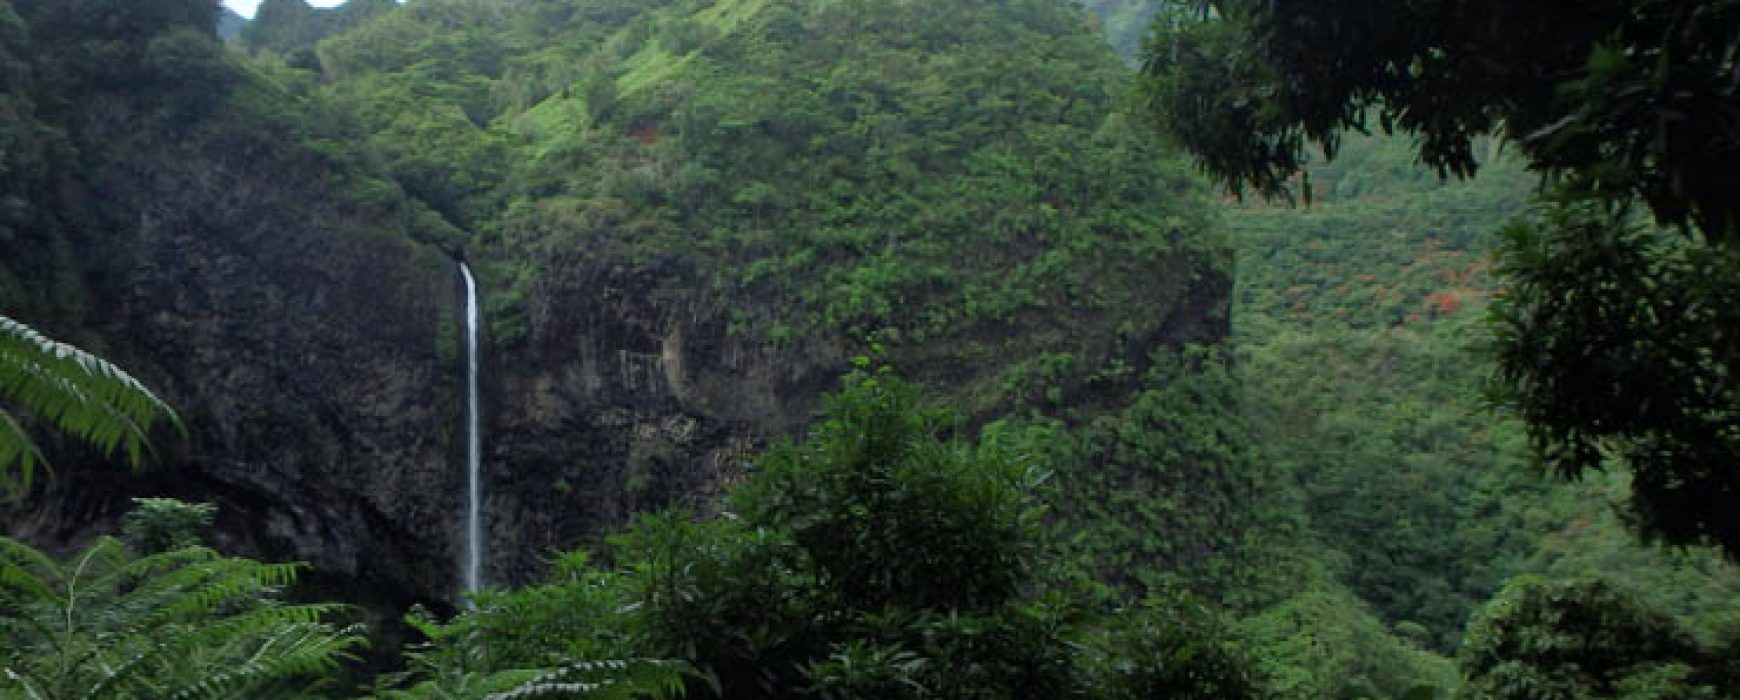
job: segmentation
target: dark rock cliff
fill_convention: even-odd
[[[770,438],[798,433],[810,418],[822,393],[833,389],[862,347],[845,339],[820,337],[779,344],[729,331],[727,308],[745,302],[714,297],[706,274],[674,259],[637,265],[606,254],[546,261],[551,270],[529,295],[530,338],[491,355],[485,462],[490,478],[487,508],[494,578],[514,581],[539,568],[536,558],[550,550],[592,542],[636,512],[675,504],[707,513],[721,489],[745,475],[752,454]],[[1191,275],[1187,266],[1173,275],[1161,270],[1151,278],[1157,295],[1175,300],[1168,313],[1145,324],[1150,333],[1139,338],[1087,337],[1088,361],[1097,366],[1116,359],[1140,369],[1154,350],[1223,340],[1230,280],[1222,274]],[[999,371],[999,361],[920,347],[889,347],[891,362],[970,410],[964,417],[975,425],[1012,406],[992,404],[975,413],[962,391]],[[1071,405],[1119,405],[1133,386],[1076,386]],[[980,330],[982,342],[1021,332],[1012,326]],[[772,297],[751,303],[776,305],[790,302]]]
[[[146,151],[118,157],[101,184],[110,206],[78,227],[80,248],[104,251],[90,275],[92,331],[181,410],[192,433],[186,443],[164,440],[161,463],[135,476],[98,463],[61,463],[52,486],[12,521],[16,533],[65,542],[110,527],[131,496],[165,494],[222,505],[219,547],[271,557],[307,560],[327,575],[417,599],[447,599],[456,587],[464,494],[458,344],[459,289],[452,261],[441,251],[375,228],[366,212],[334,195],[319,172],[266,174],[247,143],[213,141],[183,150],[171,169],[162,154]],[[496,582],[524,581],[551,550],[590,543],[637,511],[681,503],[705,512],[720,489],[745,473],[749,455],[770,437],[797,432],[822,392],[832,387],[856,348],[839,339],[775,345],[729,333],[722,300],[708,300],[706,276],[678,262],[637,264],[601,255],[549,261],[550,272],[530,295],[531,337],[508,350],[486,346],[485,378],[487,577]],[[1226,279],[1213,276],[1192,281],[1160,275],[1161,286],[1185,291],[1151,336],[1097,349],[1136,360],[1154,348],[1217,340],[1224,334]],[[961,370],[939,358],[914,357],[907,366],[941,384]]]
[[[122,145],[102,151],[97,164],[60,177],[58,206],[66,237],[85,263],[86,309],[73,337],[89,340],[154,385],[183,415],[190,434],[185,441],[164,435],[157,464],[133,476],[99,461],[60,460],[46,492],[31,498],[11,529],[26,536],[65,541],[108,526],[130,496],[164,493],[221,504],[219,547],[311,562],[321,570],[431,597],[447,589],[458,478],[449,467],[455,413],[453,368],[439,354],[441,325],[452,316],[454,270],[449,257],[394,230],[392,210],[349,197],[330,163],[263,131],[215,119],[172,140],[127,140],[126,132],[149,124],[122,102],[85,104],[82,139]]]
[[[185,418],[189,437],[161,436],[159,460],[137,474],[77,451],[57,451],[55,475],[38,493],[0,513],[9,534],[64,545],[112,529],[133,496],[165,495],[220,504],[217,546],[239,554],[308,561],[340,594],[402,606],[408,600],[448,600],[457,586],[464,484],[458,277],[450,251],[423,241],[451,239],[429,230],[430,215],[385,178],[349,134],[322,132],[316,106],[218,66],[207,69],[233,86],[165,111],[163,92],[121,95],[108,86],[63,101],[47,118],[66,131],[71,146],[41,196],[70,254],[54,259],[5,259],[0,271],[71,263],[81,296],[76,308],[22,319],[105,354],[157,387]],[[749,288],[721,291],[705,257],[620,251],[606,240],[538,259],[505,247],[473,249],[487,296],[499,292],[490,268],[538,268],[520,303],[524,332],[488,345],[484,370],[487,580],[503,584],[528,579],[551,550],[591,544],[637,511],[679,503],[705,513],[767,439],[798,432],[863,344],[825,331],[775,342],[733,326],[734,319],[777,318],[795,301]],[[896,367],[938,389],[978,424],[1042,391],[1055,406],[1118,406],[1131,388],[1107,377],[1136,377],[1154,350],[1221,341],[1226,332],[1226,267],[1177,241],[1162,265],[1107,254],[1083,262],[1086,276],[1117,287],[1118,295],[1085,301],[1058,289],[1035,311],[961,327],[947,336],[888,348]],[[1066,350],[1079,364],[1078,379],[1026,389],[1006,370],[1041,354]]]
[[[96,462],[60,462],[53,484],[11,520],[14,533],[67,542],[110,527],[131,496],[165,494],[222,505],[219,547],[271,557],[307,560],[323,573],[421,599],[446,599],[456,586],[464,495],[458,343],[459,285],[448,255],[379,226],[376,212],[344,200],[318,169],[297,170],[295,154],[265,154],[245,136],[195,137],[172,157],[152,149],[116,154],[99,180],[77,195],[107,202],[74,218],[74,240],[90,261],[88,331],[177,405],[192,433],[187,441],[163,440],[161,462],[136,475]],[[729,333],[722,299],[709,299],[707,276],[679,261],[635,263],[601,254],[545,262],[550,269],[529,296],[531,337],[507,350],[485,346],[487,574],[492,582],[524,581],[550,550],[590,543],[638,510],[680,503],[705,511],[720,489],[745,473],[748,456],[769,437],[797,432],[858,349],[840,338],[775,345]],[[1155,348],[1216,341],[1224,334],[1226,278],[1156,275],[1161,292],[1180,299],[1147,337],[1103,344],[1097,352],[1137,360]],[[940,384],[970,379],[953,359],[913,354],[906,366]]]

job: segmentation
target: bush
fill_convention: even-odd
[[[1644,605],[1632,594],[1597,578],[1554,582],[1533,575],[1515,578],[1471,621],[1459,659],[1467,680],[1457,697],[1467,700],[1591,700],[1602,698],[1641,700],[1648,698],[1717,698],[1715,688],[1700,681],[1705,655],[1675,619],[1664,612]]]

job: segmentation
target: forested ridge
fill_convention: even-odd
[[[1607,210],[1577,204],[1637,183],[1650,206],[1681,191],[1571,168],[1542,176],[1543,135],[1387,117],[1377,97],[1329,133],[1303,91],[1232,93],[1300,66],[1256,5],[1118,0],[353,0],[333,8],[267,0],[246,20],[208,0],[0,0],[0,484],[13,494],[0,508],[0,698],[1326,698],[1351,699],[1740,698],[1740,572],[1720,539],[1730,516],[1693,512],[1661,470],[1697,464],[1699,484],[1724,484],[1723,341],[1702,309],[1727,298],[1720,241],[1664,233],[1673,225],[1721,228],[1721,208],[1704,200],[1653,225],[1622,205],[1607,248],[1589,254],[1558,230],[1597,231]],[[481,290],[485,589],[461,591],[466,325],[459,262]],[[1686,409],[1602,439],[1541,407],[1568,407],[1560,376]],[[1666,350],[1628,341],[1623,291],[1595,293],[1599,309],[1552,304],[1631,270],[1687,313],[1648,317]],[[1613,358],[1587,372],[1557,353],[1555,331]],[[1633,389],[1631,361],[1672,361],[1662,389]],[[1368,17],[1330,2],[1325,27],[1369,32]],[[1252,28],[1264,51],[1240,54],[1237,33]]]

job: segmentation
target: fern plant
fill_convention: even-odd
[[[424,679],[404,688],[382,691],[376,698],[383,700],[664,700],[684,696],[688,679],[706,679],[687,664],[679,661],[647,659],[619,659],[572,662],[553,669],[510,669],[494,671],[428,667],[426,663],[431,657],[412,652],[413,674]]]
[[[0,314],[0,403],[11,405],[73,437],[107,453],[122,452],[130,464],[138,465],[149,451],[149,434],[155,418],[161,414],[181,431],[181,423],[173,410],[144,384],[120,368],[75,346],[53,340],[22,323]],[[19,418],[0,404],[0,488],[16,493],[27,489],[35,469],[46,464],[42,452],[28,434]]]
[[[554,580],[546,584],[508,591],[486,590],[472,595],[470,608],[444,623],[419,606],[403,619],[427,640],[406,650],[406,670],[377,678],[376,700],[522,700],[545,699],[592,700],[664,699],[682,696],[690,679],[714,685],[713,679],[684,662],[636,658],[605,659],[632,645],[621,634],[620,608],[625,604],[619,575],[591,569],[583,551],[563,555],[556,563]]]
[[[181,700],[284,697],[334,670],[364,643],[358,627],[336,627],[323,621],[342,607],[331,604],[290,605],[276,599],[276,592],[294,581],[300,566],[224,557],[206,547],[185,547],[137,557],[119,541],[105,536],[64,564],[19,541],[0,537],[0,640],[0,698],[42,700],[164,699]]]
[[[485,700],[629,700],[639,698],[662,700],[683,696],[685,689],[685,677],[696,675],[685,662],[649,659],[623,659],[573,662],[537,676],[509,691],[491,695]]]

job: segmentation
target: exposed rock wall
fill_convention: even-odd
[[[55,104],[51,118],[77,152],[57,165],[44,202],[73,260],[7,261],[0,269],[76,265],[82,300],[75,311],[23,319],[110,356],[161,390],[187,421],[188,437],[162,436],[158,461],[134,475],[95,455],[61,450],[46,489],[0,512],[9,534],[65,545],[110,530],[132,496],[165,495],[219,503],[218,547],[240,554],[307,561],[353,597],[372,591],[393,601],[450,599],[457,586],[464,495],[459,283],[451,252],[420,241],[456,239],[423,229],[432,216],[402,195],[338,118],[218,59],[208,67],[226,89],[185,81],[165,83],[200,99],[177,101],[146,89],[125,97],[105,82]],[[749,456],[770,438],[797,433],[861,347],[843,336],[807,331],[776,343],[733,326],[738,319],[782,319],[793,300],[742,286],[721,292],[715,263],[699,257],[619,251],[606,235],[597,245],[539,259],[504,248],[473,249],[486,296],[500,292],[488,269],[538,269],[523,297],[524,333],[488,345],[484,370],[487,580],[503,584],[530,578],[550,550],[589,544],[638,511],[677,503],[706,513],[724,487],[746,474]],[[889,348],[900,371],[940,389],[977,425],[1040,391],[1053,408],[1118,407],[1153,350],[1225,337],[1228,280],[1209,252],[1190,249],[1173,234],[1174,253],[1134,261],[1104,252],[1079,260],[1086,277],[1117,293],[1098,296],[1059,285],[1011,317],[966,323],[938,337]],[[1005,371],[1042,354],[1067,355],[1082,368],[1060,386],[1025,388]]]
[[[60,209],[69,238],[85,262],[89,304],[75,336],[88,339],[160,390],[186,419],[187,440],[164,434],[157,463],[135,476],[95,459],[62,458],[47,492],[31,498],[14,528],[26,535],[66,542],[107,527],[132,495],[167,493],[222,504],[219,546],[267,556],[308,560],[319,569],[426,596],[446,591],[459,475],[450,467],[455,413],[453,367],[441,358],[439,330],[452,313],[454,265],[441,251],[414,243],[391,224],[390,212],[351,199],[328,164],[270,135],[214,121],[185,135],[178,147],[131,147],[124,133],[144,120],[117,103],[86,123],[88,141],[124,144],[100,154],[100,164],[62,178]]]
[[[35,498],[13,526],[29,536],[67,542],[111,526],[131,495],[168,494],[221,504],[220,547],[269,557],[306,560],[326,574],[413,599],[448,599],[456,588],[464,502],[456,272],[447,254],[376,226],[322,185],[320,173],[266,175],[248,160],[246,144],[210,143],[165,172],[159,152],[128,155],[102,186],[130,226],[94,220],[80,224],[80,246],[105,252],[91,275],[93,311],[87,323],[117,356],[162,390],[187,419],[188,441],[164,440],[162,462],[135,476],[96,462],[62,464],[50,493]],[[636,511],[680,503],[706,513],[722,488],[745,474],[749,456],[770,437],[796,433],[857,350],[841,339],[808,339],[776,346],[728,332],[724,300],[709,297],[707,275],[676,261],[634,264],[602,254],[554,261],[529,297],[530,337],[507,348],[486,344],[485,377],[487,579],[500,584],[527,580],[551,550],[593,543]],[[1156,347],[1217,340],[1224,335],[1226,279],[1213,277],[1159,282],[1181,299],[1152,336],[1098,349],[1136,361]],[[963,370],[943,358],[914,357],[906,366],[938,383]]]

